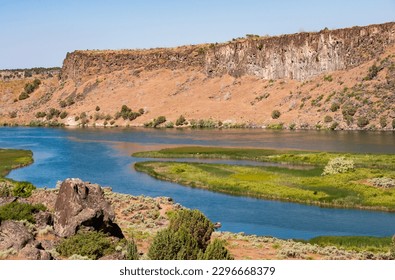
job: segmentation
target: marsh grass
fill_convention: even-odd
[[[391,248],[391,237],[382,237],[360,236],[321,236],[310,239],[306,242],[314,245],[315,244],[323,247],[328,246],[334,246],[340,249],[348,250],[352,250],[358,252],[368,251],[376,253],[388,253]]]
[[[259,149],[242,149],[207,147],[181,147],[152,152],[137,153],[135,156],[180,158],[184,157],[240,159],[285,163],[290,165],[271,167],[199,163],[173,162],[140,162],[135,164],[136,170],[144,172],[156,178],[170,181],[193,187],[240,196],[249,196],[259,198],[289,201],[332,207],[360,208],[389,211],[395,211],[395,189],[385,189],[372,186],[367,183],[369,179],[382,177],[395,178],[395,155],[374,155],[308,152],[304,151],[282,151]],[[355,170],[339,174],[321,175],[325,165],[332,159],[340,156],[351,159],[355,162]],[[294,169],[291,165],[309,165],[309,169]]]
[[[25,166],[32,163],[33,162],[32,153],[33,152],[25,150],[5,149],[0,149],[0,177],[4,177],[5,176],[13,169]]]

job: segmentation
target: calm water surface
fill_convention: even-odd
[[[34,164],[11,172],[8,177],[18,180],[29,181],[40,187],[54,187],[57,181],[72,177],[113,187],[114,191],[136,195],[159,196],[168,196],[187,207],[200,209],[213,221],[220,221],[223,225],[222,230],[261,235],[270,235],[282,238],[308,238],[320,235],[361,235],[388,236],[395,233],[395,214],[371,211],[320,208],[314,206],[230,196],[182,186],[172,183],[159,181],[141,173],[135,172],[132,166],[134,162],[145,160],[130,157],[131,152],[144,150],[157,149],[169,146],[194,145],[275,148],[330,151],[395,154],[395,134],[391,132],[387,133],[373,132],[332,132],[310,131],[267,131],[258,129],[226,130],[128,129],[59,129],[37,128],[0,128],[0,148],[20,148],[32,150],[34,154]]]

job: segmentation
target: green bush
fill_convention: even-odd
[[[363,116],[362,116],[357,119],[357,123],[358,127],[362,128],[369,124],[369,121],[367,117]]]
[[[167,122],[165,125],[166,128],[173,128],[174,127],[174,123],[170,121],[171,122]]]
[[[333,80],[332,76],[330,75],[326,75],[328,76],[324,76],[324,81],[332,82]]]
[[[334,101],[331,105],[330,109],[332,112],[336,112],[340,107],[339,103],[335,102]]]
[[[338,157],[330,160],[324,169],[322,175],[330,175],[348,172],[354,170],[354,163],[352,160],[348,160],[344,157]]]
[[[169,228],[173,230],[173,231],[177,231],[183,228],[189,232],[198,242],[199,248],[204,249],[206,248],[210,240],[211,235],[214,230],[214,225],[198,210],[178,210],[170,219],[170,223]]]
[[[62,119],[63,119],[67,117],[68,113],[65,111],[64,111],[58,116]]]
[[[68,107],[67,106],[67,102],[63,100],[59,102],[59,106],[62,108]]]
[[[333,122],[330,127],[331,130],[334,130],[338,127],[339,123],[337,122]]]
[[[332,120],[334,119],[330,116],[328,115],[324,117],[324,122],[327,123],[334,121]]]
[[[233,260],[234,258],[230,255],[229,251],[225,248],[224,243],[224,242],[218,239],[216,239],[210,243],[207,248],[205,252],[199,256],[199,259],[206,260]]]
[[[149,247],[148,257],[153,260],[192,260],[197,259],[201,251],[200,250],[197,242],[190,233],[183,229],[176,231],[169,228],[157,233],[150,248]]]
[[[164,116],[159,116],[158,118],[154,119],[153,123],[152,124],[153,127],[156,127],[161,124],[165,122],[166,122],[166,117]]]
[[[41,204],[35,204],[35,205],[24,203],[15,202],[11,202],[2,206],[0,206],[0,221],[5,220],[24,220],[28,221],[32,223],[36,223],[35,222],[33,215],[35,213],[46,210],[45,206]]]
[[[273,110],[271,114],[271,117],[274,119],[278,119],[281,115],[281,113],[277,110]]]
[[[385,128],[387,125],[387,120],[386,116],[381,116],[379,121],[380,123],[381,128]]]
[[[368,69],[368,73],[367,76],[363,79],[366,80],[370,80],[374,79],[377,75],[378,73],[382,68],[379,67],[375,64],[374,64]]]
[[[100,107],[98,106],[96,106],[95,111],[98,111],[96,112],[100,111]]]
[[[180,126],[186,124],[187,122],[184,116],[182,115],[180,115],[178,119],[176,121],[176,126]]]
[[[46,116],[46,113],[44,112],[38,112],[35,114],[36,118],[42,118]]]
[[[26,198],[31,196],[33,190],[37,189],[36,188],[34,185],[29,182],[22,181],[20,182],[15,182],[12,190],[13,196],[22,197]]]
[[[126,247],[126,254],[125,258],[128,260],[137,260],[139,259],[139,255],[138,251],[137,246],[134,241],[134,240],[130,241],[127,241]]]
[[[101,232],[86,232],[84,233],[78,233],[75,235],[61,241],[56,247],[56,251],[61,255],[65,257],[69,257],[73,255],[87,256],[91,259],[99,259],[105,255],[110,254],[115,252],[115,246],[107,235]]]
[[[18,99],[21,100],[22,100],[26,99],[30,97],[28,93],[24,92],[23,92],[19,95]]]

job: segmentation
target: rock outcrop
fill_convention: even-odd
[[[165,49],[105,51],[77,51],[67,54],[62,70],[62,80],[70,79],[79,82],[85,78],[122,70],[133,70],[135,75],[144,70],[148,71],[162,69],[193,69],[204,73],[208,76],[221,76],[227,74],[236,77],[251,75],[266,79],[276,79],[285,78],[303,80],[327,72],[352,68],[370,60],[382,53],[386,47],[395,43],[395,22],[390,23],[334,30],[323,30],[319,32],[306,32],[288,35],[268,37],[251,36],[245,39],[239,39],[227,43],[186,46],[170,49]]]
[[[18,251],[34,240],[34,236],[22,222],[10,220],[6,220],[1,222],[0,229],[0,251],[4,251],[12,249]]]
[[[123,238],[122,232],[118,225],[114,222],[115,215],[109,203],[105,200],[103,191],[99,185],[85,182],[79,179],[67,179],[62,182],[55,205],[54,220],[54,226],[55,234],[61,237],[68,237],[74,235],[79,229],[88,228],[104,232],[116,237]]]

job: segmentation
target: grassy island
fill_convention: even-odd
[[[335,153],[281,150],[252,149],[206,147],[182,147],[132,154],[137,157],[158,158],[199,158],[245,160],[251,160],[264,162],[281,163],[277,166],[249,166],[222,164],[161,161],[153,161],[135,163],[135,169],[159,179],[175,182],[180,184],[234,195],[287,201],[331,207],[361,208],[388,211],[395,211],[395,155]]]
[[[33,156],[32,152],[27,150],[5,149],[0,149],[0,180],[5,176],[13,169],[19,168],[30,164],[33,162]]]

